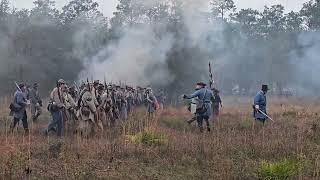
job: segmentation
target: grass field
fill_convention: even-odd
[[[188,125],[185,121],[192,116],[183,108],[168,108],[161,112],[153,122],[146,122],[143,108],[130,115],[128,122],[118,123],[116,129],[107,129],[104,134],[90,139],[83,139],[77,136],[69,135],[61,139],[52,134],[46,138],[39,133],[42,128],[46,127],[49,117],[47,111],[42,115],[39,123],[35,124],[30,123],[31,131],[29,136],[24,137],[21,128],[11,135],[7,132],[11,117],[7,116],[8,100],[2,100],[0,110],[0,179],[184,179],[295,179],[320,179],[320,103],[317,99],[295,98],[269,98],[269,114],[275,119],[275,123],[268,122],[264,127],[260,124],[252,128],[251,107],[251,99],[243,97],[226,97],[224,101],[224,107],[220,116],[213,121],[213,131],[200,134],[196,124]]]

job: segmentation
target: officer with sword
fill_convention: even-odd
[[[253,107],[253,116],[257,122],[258,120],[264,124],[267,119],[269,119],[273,122],[275,121],[267,115],[267,100],[266,95],[268,91],[269,90],[268,85],[262,85],[262,87],[260,91],[258,92],[254,98]]]

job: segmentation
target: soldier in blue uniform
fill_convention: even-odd
[[[267,114],[267,108],[266,110],[267,104],[267,100],[266,95],[269,89],[268,90],[268,85],[262,85],[262,89],[258,92],[254,98],[253,109],[253,116],[255,119],[256,120],[264,123],[268,118],[266,115],[264,115]],[[261,113],[262,110],[263,113]]]
[[[203,120],[205,120],[207,125],[207,130],[210,131],[210,125],[209,121],[210,117],[212,114],[212,107],[213,91],[208,88],[207,88],[205,83],[203,82],[198,82],[196,86],[196,90],[193,94],[189,95],[183,95],[183,98],[186,99],[191,99],[197,97],[199,102],[197,107],[196,114],[195,112],[197,122],[200,129],[200,132],[203,132]]]

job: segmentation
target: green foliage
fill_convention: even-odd
[[[261,162],[257,170],[257,171],[259,178],[267,180],[284,180],[291,179],[298,175],[302,170],[303,168],[303,164],[297,160],[292,160],[284,159],[276,162],[270,163],[269,163],[265,161]]]
[[[135,142],[134,143],[147,145],[150,146],[157,146],[165,144],[167,141],[167,137],[163,134],[154,130],[150,129],[146,129],[142,132],[137,134],[138,135],[130,136],[131,141]]]

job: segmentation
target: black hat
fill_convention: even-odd
[[[207,84],[202,81],[199,82],[195,85],[203,86],[207,86],[205,85]]]
[[[268,91],[269,90],[268,85],[264,85],[266,84],[262,85],[262,91]]]

